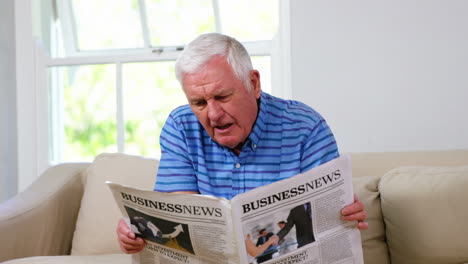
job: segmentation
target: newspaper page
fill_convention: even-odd
[[[176,194],[140,190],[123,186],[113,183],[107,182],[122,213],[128,224],[137,235],[145,239],[146,245],[142,252],[133,256],[133,263],[150,264],[174,264],[178,263],[211,264],[239,264],[238,251],[235,245],[231,215],[230,202],[226,199],[200,195]]]
[[[134,255],[133,262],[144,264],[176,264],[180,263],[213,264],[289,264],[298,263],[302,264],[363,263],[360,233],[353,222],[341,220],[341,209],[353,202],[350,156],[345,155],[299,175],[255,189],[237,196],[230,201],[226,199],[203,195],[162,193],[153,191],[140,190],[108,182],[109,186],[120,209],[129,226],[148,243],[141,253]]]
[[[346,155],[291,178],[270,184],[237,196],[231,201],[233,219],[237,236],[237,241],[244,241],[245,246],[239,246],[240,263],[291,264],[295,263],[312,264],[349,263],[363,263],[363,259],[360,232],[356,227],[356,223],[341,220],[341,209],[354,201],[353,197],[350,156]]]

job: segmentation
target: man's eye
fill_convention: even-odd
[[[193,105],[198,106],[202,106],[206,105],[206,101],[200,100],[201,101],[196,101],[192,102]]]
[[[215,96],[215,100],[220,101],[226,100],[228,97],[229,96]]]

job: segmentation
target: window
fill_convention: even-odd
[[[174,62],[186,43],[202,33],[217,32],[228,34],[243,42],[251,55],[254,68],[260,70],[263,90],[271,93],[271,46],[278,27],[278,1],[266,0],[202,0],[198,1],[184,0],[55,0],[55,19],[51,26],[51,57],[46,63],[49,81],[50,159],[52,164],[70,161],[90,161],[101,152],[120,152],[159,158],[159,134],[165,120],[172,109],[187,102],[174,74]]]

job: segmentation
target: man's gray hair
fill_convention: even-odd
[[[251,90],[250,76],[250,72],[253,68],[250,57],[245,48],[239,41],[231,37],[217,33],[208,33],[199,36],[187,45],[182,53],[177,60],[175,66],[176,79],[182,84],[182,74],[192,74],[194,73],[209,60],[216,55],[220,55],[226,58],[228,63],[232,68],[236,76],[239,80],[243,81],[247,90]]]

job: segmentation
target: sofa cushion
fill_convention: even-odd
[[[363,202],[367,216],[367,222],[369,223],[369,227],[367,230],[361,231],[361,235],[364,259],[364,263],[373,263],[386,264],[390,263],[387,245],[385,239],[385,229],[381,209],[379,192],[377,187],[380,179],[380,177],[366,176],[353,178],[353,184],[354,192],[358,197],[361,202]]]
[[[116,229],[117,224],[122,215],[115,202],[111,192],[105,183],[106,180],[133,187],[144,189],[152,190],[154,185],[158,164],[157,160],[123,154],[101,154],[95,158],[94,162],[88,167],[85,187],[72,244],[72,255],[87,255],[104,254],[121,253],[117,240]]]
[[[458,166],[456,167],[405,167],[394,169],[383,176],[379,184],[379,188],[381,195],[382,211],[386,227],[386,235],[392,263],[430,264],[434,263],[460,263],[468,261],[468,227],[467,223],[468,215],[468,166]]]

